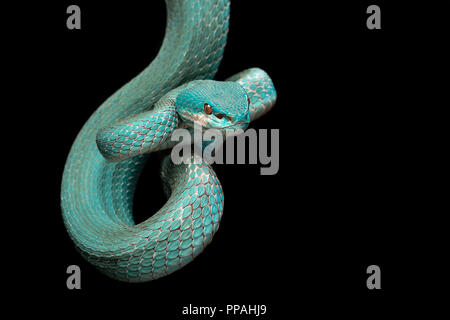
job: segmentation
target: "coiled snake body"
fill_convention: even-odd
[[[65,165],[61,190],[61,201],[64,223],[70,236],[81,255],[108,276],[122,281],[139,282],[157,279],[182,267],[194,259],[212,239],[218,228],[224,205],[222,188],[212,168],[205,162],[174,165],[168,156],[163,160],[161,173],[168,199],[165,205],[147,220],[137,225],[133,222],[132,203],[136,181],[149,153],[171,147],[170,135],[177,128],[191,127],[195,122],[205,128],[232,129],[245,129],[251,121],[266,113],[274,105],[276,94],[272,82],[265,72],[256,68],[248,69],[222,82],[212,80],[217,70],[223,54],[227,37],[229,18],[229,2],[225,0],[207,1],[187,1],[166,0],[167,14],[166,34],[161,48],[157,56],[147,68],[107,99],[86,122],[73,144]]]

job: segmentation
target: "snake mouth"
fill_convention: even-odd
[[[245,130],[248,126],[249,122],[245,121],[237,121],[236,123],[228,125],[228,126],[221,127],[221,129],[235,129],[233,130],[240,129]]]

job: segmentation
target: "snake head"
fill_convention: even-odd
[[[245,130],[248,126],[250,121],[249,104],[249,100],[246,92],[241,85],[235,82],[227,81],[223,82],[210,80],[196,80],[189,83],[178,95],[176,99],[176,110],[183,122],[188,126],[193,126],[194,123],[198,124],[207,129],[209,128],[234,130],[239,129]]]

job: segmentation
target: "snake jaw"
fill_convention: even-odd
[[[249,125],[249,121],[238,121],[238,122],[231,124],[232,125],[222,127],[221,129],[234,130],[243,130],[247,129],[248,125]]]
[[[182,126],[187,127],[192,127],[196,124],[206,129],[210,129],[225,130],[223,129],[231,130],[235,130],[239,129],[244,130],[247,128],[250,122],[250,116],[249,112],[245,118],[241,120],[236,120],[229,116],[218,117],[213,114],[211,116],[207,116],[200,114],[193,114],[179,113],[179,114],[183,121]]]

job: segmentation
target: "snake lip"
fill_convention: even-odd
[[[248,124],[248,122],[244,121],[239,121],[235,123],[227,126],[222,127],[221,129],[225,129],[233,127],[238,127],[234,129],[243,129],[247,128]],[[241,125],[245,125],[246,126],[241,126]]]

